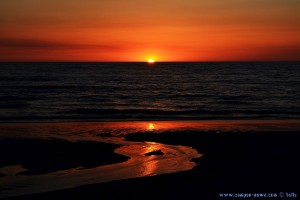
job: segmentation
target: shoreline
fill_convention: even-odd
[[[278,121],[300,121],[300,118],[280,118],[276,119],[272,118],[259,119],[255,118],[244,118],[240,119],[232,118],[206,118],[200,119],[194,118],[190,119],[188,118],[168,119],[170,118],[164,119],[153,119],[149,118],[150,119],[121,119],[111,120],[113,119],[108,120],[92,119],[93,120],[85,119],[80,119],[82,120],[76,119],[74,120],[70,119],[66,119],[61,121],[52,119],[46,120],[39,120],[33,121],[27,120],[21,121],[15,120],[17,121],[0,121],[0,125],[5,124],[33,124],[54,123],[117,123],[144,122],[196,122],[221,122],[219,121],[228,122],[233,121],[240,122],[247,121],[251,122]]]
[[[11,136],[16,137],[18,133],[23,133],[22,137],[26,137],[30,136],[29,131],[35,130],[35,134],[37,133],[42,135],[42,133],[36,131],[61,131],[66,132],[66,129],[73,130],[84,131],[88,132],[91,129],[95,129],[98,131],[97,136],[102,136],[103,133],[107,134],[107,131],[122,129],[130,130],[131,132],[125,132],[126,135],[136,131],[137,132],[158,132],[178,130],[192,130],[208,132],[208,131],[231,132],[268,131],[300,131],[300,119],[293,119],[275,120],[271,119],[265,120],[233,120],[230,119],[226,120],[171,120],[158,120],[124,121],[79,121],[75,122],[71,121],[63,122],[16,122],[0,123],[0,139]],[[48,138],[52,138],[50,134]],[[70,141],[70,138],[65,139]],[[150,123],[152,127],[149,127]],[[82,128],[88,128],[85,130]],[[93,140],[94,138],[88,138]]]

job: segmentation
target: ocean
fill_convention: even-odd
[[[300,119],[300,62],[226,62],[222,63],[164,62],[152,64],[138,62],[100,63],[55,63],[0,63],[0,122],[87,121],[122,121],[163,120],[256,119]]]

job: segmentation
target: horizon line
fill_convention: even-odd
[[[268,62],[300,62],[300,60],[245,60],[235,61],[237,60],[233,60],[231,61],[155,61],[155,63],[231,63],[247,63],[245,62],[249,63]],[[63,61],[56,60],[52,61],[48,61],[44,60],[46,61],[0,61],[0,63],[147,63],[147,61],[67,61],[61,60]]]

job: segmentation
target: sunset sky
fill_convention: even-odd
[[[144,61],[150,58],[159,61],[265,61],[288,60],[300,60],[300,0],[151,0],[31,0],[0,0],[0,61]]]

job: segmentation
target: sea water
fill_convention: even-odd
[[[0,63],[0,122],[37,121],[123,121],[146,120],[182,120],[217,119],[300,119],[300,62],[262,62],[212,63],[164,62],[152,64],[135,62],[119,63]]]

